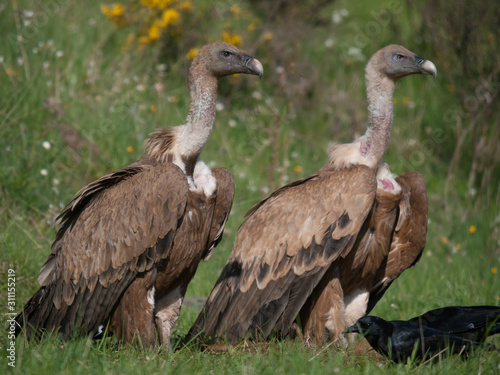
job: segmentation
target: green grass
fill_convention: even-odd
[[[248,33],[248,49],[265,64],[265,73],[262,80],[239,75],[221,82],[219,101],[226,107],[217,114],[215,129],[201,157],[212,166],[227,166],[235,177],[236,195],[224,238],[210,260],[202,263],[188,289],[187,297],[208,296],[230,252],[236,231],[250,207],[279,186],[312,173],[326,163],[330,142],[347,142],[365,129],[367,119],[363,69],[369,55],[388,43],[400,43],[436,63],[439,72],[437,80],[421,76],[403,79],[396,88],[395,120],[391,144],[386,160],[397,175],[413,168],[422,172],[428,186],[430,223],[426,250],[416,268],[407,271],[394,283],[372,313],[387,319],[406,319],[437,307],[448,305],[500,304],[500,274],[499,235],[500,231],[498,175],[486,187],[476,186],[476,195],[466,186],[471,160],[464,160],[450,174],[450,165],[457,138],[456,123],[445,118],[443,108],[453,108],[460,104],[448,87],[452,81],[446,69],[446,59],[435,57],[431,35],[415,33],[422,21],[418,11],[403,4],[396,17],[361,49],[365,59],[355,60],[348,55],[348,47],[356,44],[356,35],[373,20],[373,13],[388,8],[393,2],[382,1],[376,4],[368,0],[359,2],[337,1],[320,13],[329,21],[314,27],[315,34],[297,47],[298,52],[284,61],[273,53],[277,44],[258,43]],[[53,11],[47,11],[47,2],[16,1],[0,9],[0,34],[8,37],[0,47],[0,151],[0,311],[7,321],[7,269],[16,270],[16,312],[37,289],[37,277],[55,236],[54,219],[63,206],[86,184],[141,157],[144,141],[156,126],[181,125],[188,110],[184,76],[189,62],[183,57],[189,46],[196,46],[217,38],[220,25],[234,21],[224,7],[213,9],[207,1],[194,2],[197,8],[211,13],[200,29],[204,31],[181,46],[178,58],[167,58],[155,48],[122,52],[122,44],[130,30],[116,28],[99,12],[99,2],[53,1]],[[477,351],[466,361],[458,357],[442,358],[431,364],[395,365],[373,354],[332,348],[304,348],[299,341],[275,341],[248,347],[243,344],[224,353],[203,352],[191,344],[173,353],[119,347],[112,339],[95,344],[79,338],[63,343],[51,336],[40,343],[16,342],[16,368],[9,368],[5,355],[6,335],[0,335],[0,368],[15,373],[86,373],[240,373],[245,374],[402,373],[441,374],[495,373],[500,363],[499,352]],[[22,48],[10,41],[16,30],[12,4],[48,15],[24,40]],[[173,338],[176,343],[187,331],[199,311],[184,307]],[[330,24],[331,11],[346,8],[350,13],[340,25]],[[289,73],[284,88],[277,80],[277,60]],[[300,83],[311,84],[306,94],[286,94]],[[463,81],[453,81],[457,93],[468,89]],[[276,33],[271,24],[264,24],[261,30]],[[334,38],[333,48],[324,47],[328,38]],[[296,61],[301,64],[292,72],[289,64]],[[245,18],[236,23],[245,32]],[[498,123],[492,115],[488,120],[491,127]],[[154,89],[159,83],[164,87],[160,93]],[[490,340],[499,347],[498,336]],[[469,231],[471,224],[477,228],[474,234]],[[167,64],[164,70],[158,69],[158,64]],[[249,4],[236,1],[243,8]],[[412,105],[403,104],[408,97]],[[24,55],[21,65],[16,60]]]

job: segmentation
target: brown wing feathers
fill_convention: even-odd
[[[217,181],[216,202],[211,223],[207,250],[203,257],[204,260],[208,260],[216,246],[217,246],[222,239],[223,231],[231,209],[234,198],[234,191],[235,189],[234,180],[231,173],[225,168],[215,168],[211,171]]]
[[[154,263],[167,256],[178,221],[183,215],[187,192],[187,183],[181,170],[171,163],[167,166],[147,167],[126,177],[123,171],[118,172],[119,178],[110,175],[89,186],[82,194],[83,198],[75,200],[62,214],[65,219],[52,248],[52,253],[42,270],[44,285],[27,304],[24,318],[28,324],[27,331],[28,338],[33,334],[29,325],[49,330],[59,327],[64,339],[82,329],[88,332],[94,330],[107,319],[118,298],[137,274],[151,270]],[[170,189],[177,181],[184,181],[184,189]],[[124,217],[134,217],[131,224],[119,221]],[[156,194],[147,194],[148,188],[156,189]],[[60,251],[65,251],[65,257],[56,257]],[[17,321],[23,326],[23,318],[21,313]],[[109,254],[109,247],[117,250]]]
[[[333,260],[349,251],[364,220],[372,205],[376,187],[375,175],[365,166],[356,166],[347,171],[322,171],[313,177],[284,187],[253,209],[251,214],[238,231],[233,250],[225,267],[204,308],[190,331],[189,336],[198,335],[203,329],[206,336],[226,336],[232,343],[248,334],[253,336],[256,332],[265,337],[273,330],[281,330],[286,333],[305,300]],[[345,209],[347,199],[353,203],[349,209]],[[291,214],[295,220],[289,220]]]
[[[400,176],[396,179],[402,188],[402,198],[399,206],[396,226],[389,252],[383,263],[379,268],[373,282],[374,286],[370,294],[366,313],[368,314],[382,297],[393,281],[405,270],[415,265],[420,258],[426,244],[428,213],[427,196],[425,183],[421,174],[414,171],[410,171]]]

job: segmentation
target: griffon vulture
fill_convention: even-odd
[[[413,263],[423,249],[426,231],[426,202],[425,187],[419,173],[409,173],[395,180],[382,160],[389,143],[393,114],[393,91],[397,80],[411,74],[436,74],[434,63],[423,59],[401,46],[390,45],[375,53],[366,66],[369,122],[366,134],[352,143],[335,146],[330,150],[330,163],[310,176],[291,183],[279,189],[252,208],[238,231],[232,252],[211,294],[189,333],[189,337],[225,338],[229,342],[236,342],[245,337],[266,338],[273,330],[286,336],[300,311],[305,335],[312,339],[322,337],[326,327],[334,336],[343,331],[349,321],[344,321],[343,314],[365,315],[369,293],[373,292],[373,300],[379,298],[392,279]],[[341,315],[342,321],[338,322],[337,315]]]
[[[234,184],[230,172],[223,168],[209,169],[199,157],[213,127],[218,83],[222,77],[239,73],[262,75],[263,69],[261,63],[232,45],[222,42],[214,42],[202,48],[192,62],[188,76],[190,100],[189,111],[184,125],[171,128],[161,128],[148,139],[145,154],[136,162],[116,172],[109,174],[86,186],[76,198],[68,204],[60,215],[61,223],[50,255],[42,268],[38,279],[41,287],[28,302],[16,319],[28,339],[39,336],[42,331],[58,329],[63,339],[76,335],[91,335],[111,319],[110,330],[127,344],[136,336],[144,346],[155,346],[159,337],[164,347],[169,347],[170,332],[178,317],[186,287],[193,276],[200,261],[208,258],[220,239],[233,200]]]

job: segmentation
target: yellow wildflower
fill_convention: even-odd
[[[225,31],[224,33],[223,31],[223,41],[233,45],[238,46],[241,44],[242,40],[241,36],[237,35],[238,34],[232,35],[229,31]]]
[[[267,40],[271,40],[273,38],[273,34],[271,32],[267,32],[266,34],[265,32],[264,38],[267,42]]]
[[[456,250],[461,250],[462,247],[460,243],[456,244]]]
[[[142,44],[147,44],[151,43],[151,41],[148,36],[141,36],[140,38],[139,36],[138,42]]]
[[[19,72],[15,70],[8,68],[5,69],[6,74],[10,76],[17,77],[19,74]]]
[[[160,35],[160,29],[157,23],[156,22],[152,24],[148,30],[148,36],[150,41],[154,41],[158,39]]]
[[[255,30],[256,26],[254,22],[253,22],[248,26],[247,30],[250,32],[253,32]]]
[[[397,98],[393,98],[393,104],[396,105],[398,101]]]
[[[174,2],[176,0],[141,0],[141,5],[146,6],[151,9],[155,9],[162,10],[166,8]]]
[[[128,151],[126,152],[132,153],[134,150],[133,146],[128,146],[126,150]]]
[[[496,267],[492,267],[491,269],[491,273],[493,274],[497,274],[498,271]]]
[[[157,109],[155,105],[151,105],[150,107],[150,111],[152,112],[156,112]]]
[[[301,173],[302,171],[302,167],[300,165],[296,165],[298,166],[295,166],[294,171],[297,173]]]
[[[132,45],[135,39],[135,35],[133,33],[129,33],[123,45],[122,46],[122,51],[127,51],[132,49]]]
[[[410,98],[406,96],[404,96],[402,102],[403,100],[403,104],[408,105],[410,102]]]
[[[239,16],[241,12],[241,11],[240,7],[237,5],[232,5],[230,9],[231,9],[231,11],[235,16]]]
[[[182,11],[191,11],[193,8],[193,6],[191,2],[189,1],[183,1],[185,2],[181,2],[176,8]]]
[[[195,58],[194,57],[198,54],[199,50],[199,48],[191,48],[187,54],[187,56],[186,54],[187,59],[191,60]]]
[[[173,95],[167,98],[167,100],[171,103],[177,103],[179,101],[179,97],[177,95]]]
[[[475,225],[471,225],[469,228],[469,232],[472,234],[473,234],[475,233],[477,229]]]
[[[125,24],[125,16],[124,18],[126,8],[123,4],[119,3],[114,3],[110,6],[102,4],[101,5],[101,12],[114,23],[119,26],[121,26]]]
[[[179,14],[177,10],[173,9],[166,9],[162,14],[161,28],[166,28],[171,25],[175,24],[175,23],[179,17]]]
[[[110,6],[101,4],[101,11],[105,16],[110,17],[114,17],[123,15],[125,11],[125,7],[120,3],[114,3]]]
[[[447,244],[448,242],[448,241],[447,237],[443,237],[445,236],[441,237],[441,243],[443,244]]]

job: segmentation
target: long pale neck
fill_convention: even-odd
[[[179,139],[179,151],[182,157],[197,159],[201,153],[209,137],[213,127],[215,117],[218,79],[212,76],[195,70],[191,76],[192,77],[189,81],[190,101],[189,113]]]
[[[378,72],[369,64],[366,69],[366,78],[368,105],[369,119],[368,129],[365,134],[361,139],[360,151],[363,156],[373,160],[373,165],[378,166],[381,162],[387,149],[389,143],[393,119],[393,95],[395,84],[394,80],[382,75]]]

